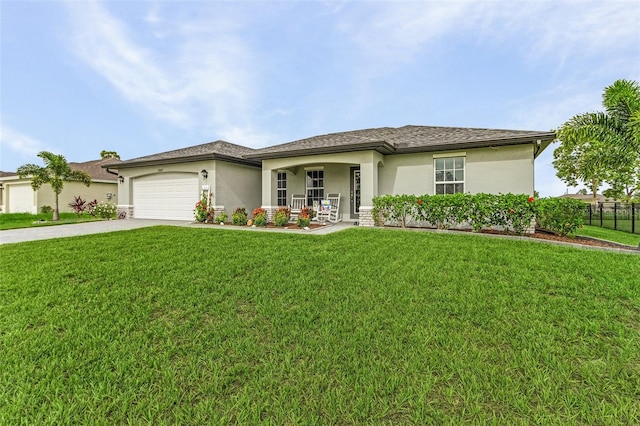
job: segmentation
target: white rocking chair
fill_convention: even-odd
[[[293,221],[297,220],[298,215],[305,206],[306,198],[304,194],[293,194],[291,199],[290,212],[290,220]]]
[[[328,217],[329,222],[334,223],[338,222],[342,220],[339,214],[340,193],[333,193],[327,195],[327,199],[329,200],[330,204],[330,208],[329,212]]]

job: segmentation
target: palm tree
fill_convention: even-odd
[[[52,152],[42,151],[36,155],[44,160],[45,165],[44,167],[33,164],[26,164],[21,166],[17,169],[17,173],[20,178],[31,177],[31,185],[34,190],[38,190],[43,184],[49,183],[55,195],[55,207],[53,215],[53,221],[59,220],[59,205],[58,198],[63,188],[65,182],[81,182],[88,186],[91,184],[91,177],[83,171],[71,169],[67,161],[64,156],[51,153]]]
[[[591,187],[597,186],[608,177],[617,175],[610,172],[626,168],[638,158],[640,151],[640,85],[635,81],[620,79],[604,89],[603,96],[603,104],[605,112],[584,113],[575,116],[565,123],[557,132],[558,138],[563,144],[554,154],[554,165],[559,170],[558,177],[570,185],[575,184],[576,179],[591,183]],[[572,176],[566,176],[566,173],[560,173],[560,169],[568,170],[568,166],[562,167],[563,161],[571,161],[570,156],[580,164],[576,169],[582,171]],[[594,201],[596,196],[594,189]]]

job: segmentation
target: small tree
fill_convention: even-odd
[[[81,182],[87,186],[91,185],[91,177],[83,171],[71,169],[67,161],[64,156],[51,153],[47,151],[42,151],[37,156],[43,159],[45,165],[44,167],[33,164],[26,164],[17,168],[17,173],[20,178],[31,177],[31,185],[34,190],[38,190],[43,184],[49,184],[55,195],[55,206],[53,214],[53,221],[59,220],[59,196],[62,191],[65,182]]]
[[[114,151],[110,151],[102,150],[100,153],[101,159],[105,159],[110,158],[120,159],[120,157],[118,153]]]

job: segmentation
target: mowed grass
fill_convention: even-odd
[[[457,424],[461,423],[536,424],[638,424],[640,420],[640,256],[576,249],[540,243],[473,236],[357,228],[326,236],[241,232],[214,228],[204,229],[157,227],[116,233],[0,246],[0,424],[85,424]]]
[[[640,244],[640,234],[632,234],[632,233],[595,226],[583,225],[583,227],[577,230],[576,235],[581,235],[615,242],[628,245],[634,247],[638,247]]]
[[[33,227],[59,225],[82,222],[101,220],[95,217],[85,214],[79,217],[74,213],[67,213],[61,212],[59,215],[59,221],[52,222],[53,213],[42,214],[18,213],[0,213],[0,230],[27,228]]]
[[[635,219],[635,229],[630,217],[627,219],[622,219],[614,220],[613,215],[605,215],[602,221],[602,227],[607,228],[612,230],[616,230],[631,233],[634,229],[636,234],[640,234],[640,212],[639,210]],[[594,215],[592,218],[590,226],[599,227],[601,223],[600,218]],[[584,218],[584,223],[588,225],[589,224],[589,220],[588,216]]]

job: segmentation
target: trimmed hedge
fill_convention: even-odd
[[[492,194],[481,193],[475,194],[429,195],[390,195],[374,197],[373,202],[374,207],[373,214],[377,225],[388,223],[405,228],[409,225],[447,229],[454,227],[469,227],[476,231],[495,228],[509,229],[521,235],[531,227],[536,216],[541,226],[563,235],[576,230],[582,223],[582,213],[585,207],[580,201],[569,199],[535,199],[525,194]]]

